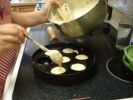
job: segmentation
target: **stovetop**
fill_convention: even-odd
[[[90,97],[91,99],[92,100],[111,100],[123,98],[132,97],[133,95],[133,84],[127,83],[126,83],[115,78],[109,74],[106,68],[106,63],[108,59],[114,56],[124,55],[123,54],[123,52],[116,49],[115,47],[115,43],[117,32],[117,30],[110,25],[106,23],[102,23],[104,24],[94,32],[93,31],[92,36],[88,35],[85,36],[74,40],[74,39],[68,40],[70,39],[66,38],[66,41],[71,42],[75,42],[75,41],[83,45],[92,45],[95,51],[94,51],[96,55],[96,70],[95,75],[86,81],[82,83],[76,85],[70,86],[58,86],[47,83],[34,77],[34,73],[33,72],[31,56],[27,55],[29,54],[24,53],[20,67],[19,72],[16,83],[13,95],[13,100],[66,100],[74,98],[86,97]],[[41,29],[37,31],[41,31]]]

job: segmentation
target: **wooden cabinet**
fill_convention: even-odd
[[[11,9],[12,11],[19,12],[30,12],[35,10],[36,5],[22,5],[18,6],[12,6]]]

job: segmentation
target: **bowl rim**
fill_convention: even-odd
[[[133,50],[133,45],[129,45],[131,46],[127,46],[124,50],[124,53],[126,57],[132,61],[133,61],[133,58],[129,56],[127,51],[132,48]]]

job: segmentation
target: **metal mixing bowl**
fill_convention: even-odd
[[[83,11],[88,4],[89,6],[89,3],[95,3],[93,2],[97,1],[97,3],[90,11],[88,7],[88,11],[82,15],[79,16],[81,17],[75,18],[74,19],[67,22],[65,22],[61,24],[55,23],[58,21],[55,21],[51,20],[51,16],[52,12],[53,14],[57,13],[58,6],[57,8],[53,7],[50,8],[48,12],[48,19],[50,22],[55,24],[61,32],[71,37],[79,37],[88,33],[90,33],[94,30],[103,22],[104,22],[106,15],[106,2],[103,0],[78,0],[80,1],[74,0],[62,0],[62,3],[60,4],[66,3],[68,4],[71,10],[71,13],[73,13],[78,10],[82,10]]]

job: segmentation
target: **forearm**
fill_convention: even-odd
[[[19,24],[20,25],[24,27],[28,27],[43,23],[47,22],[48,21],[47,18],[47,13],[44,13],[46,12],[42,9],[43,10],[35,11],[36,12],[23,13],[11,12],[12,19],[13,23]]]

